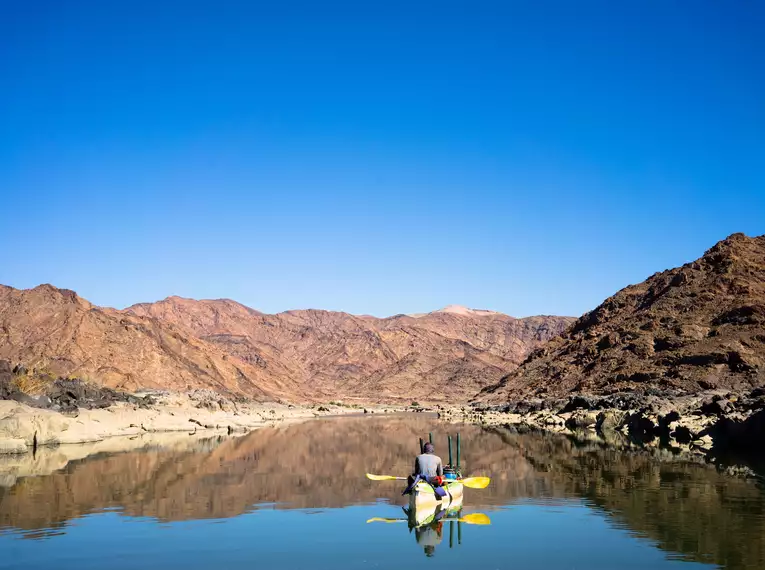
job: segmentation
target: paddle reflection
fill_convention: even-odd
[[[368,520],[367,523],[406,523],[410,534],[414,534],[417,545],[423,548],[425,556],[430,557],[434,556],[436,548],[443,542],[445,532],[444,527],[448,522],[449,549],[453,547],[462,544],[462,524],[483,525],[491,524],[490,518],[482,513],[472,513],[463,515],[462,501],[458,500],[443,509],[441,505],[419,506],[411,503],[402,509],[405,516],[400,518],[388,518],[376,517]]]

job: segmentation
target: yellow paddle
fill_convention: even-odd
[[[407,477],[401,477],[385,475],[379,475],[371,474],[367,473],[366,476],[368,479],[377,481],[398,480],[407,480]]]
[[[492,524],[490,519],[485,513],[472,513],[456,519],[450,518],[441,519],[444,521],[451,521],[455,520],[458,522],[463,522],[467,524],[484,525]],[[398,518],[388,518],[374,517],[366,521],[367,523],[378,522],[392,523],[407,522],[408,519]]]
[[[481,513],[471,513],[457,519],[458,522],[464,522],[468,524],[483,525],[490,525],[491,521],[487,514]],[[451,520],[450,518],[445,520]]]
[[[490,477],[477,476],[479,477],[470,477],[457,480],[467,487],[475,489],[485,489],[490,483]],[[367,473],[366,477],[371,480],[379,481],[394,480],[406,480],[406,477],[401,477],[385,475],[376,475]]]
[[[459,480],[465,486],[469,488],[478,489],[483,489],[487,487],[490,483],[490,478],[483,476],[478,476],[476,477],[470,477]]]

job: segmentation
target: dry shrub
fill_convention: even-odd
[[[13,378],[12,383],[19,391],[29,395],[41,395],[45,393],[47,389],[55,380],[55,378],[47,374],[43,374],[25,373],[27,374],[18,375]]]

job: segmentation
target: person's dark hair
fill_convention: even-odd
[[[433,453],[434,451],[434,446],[432,443],[428,442],[429,443],[425,443],[424,448],[423,447],[425,453]]]

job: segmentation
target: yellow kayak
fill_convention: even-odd
[[[458,481],[449,481],[442,486],[446,491],[446,496],[442,498],[437,496],[433,488],[430,484],[421,481],[415,487],[410,495],[410,508],[419,511],[425,511],[429,508],[439,506],[443,509],[447,509],[462,503],[464,485]]]

